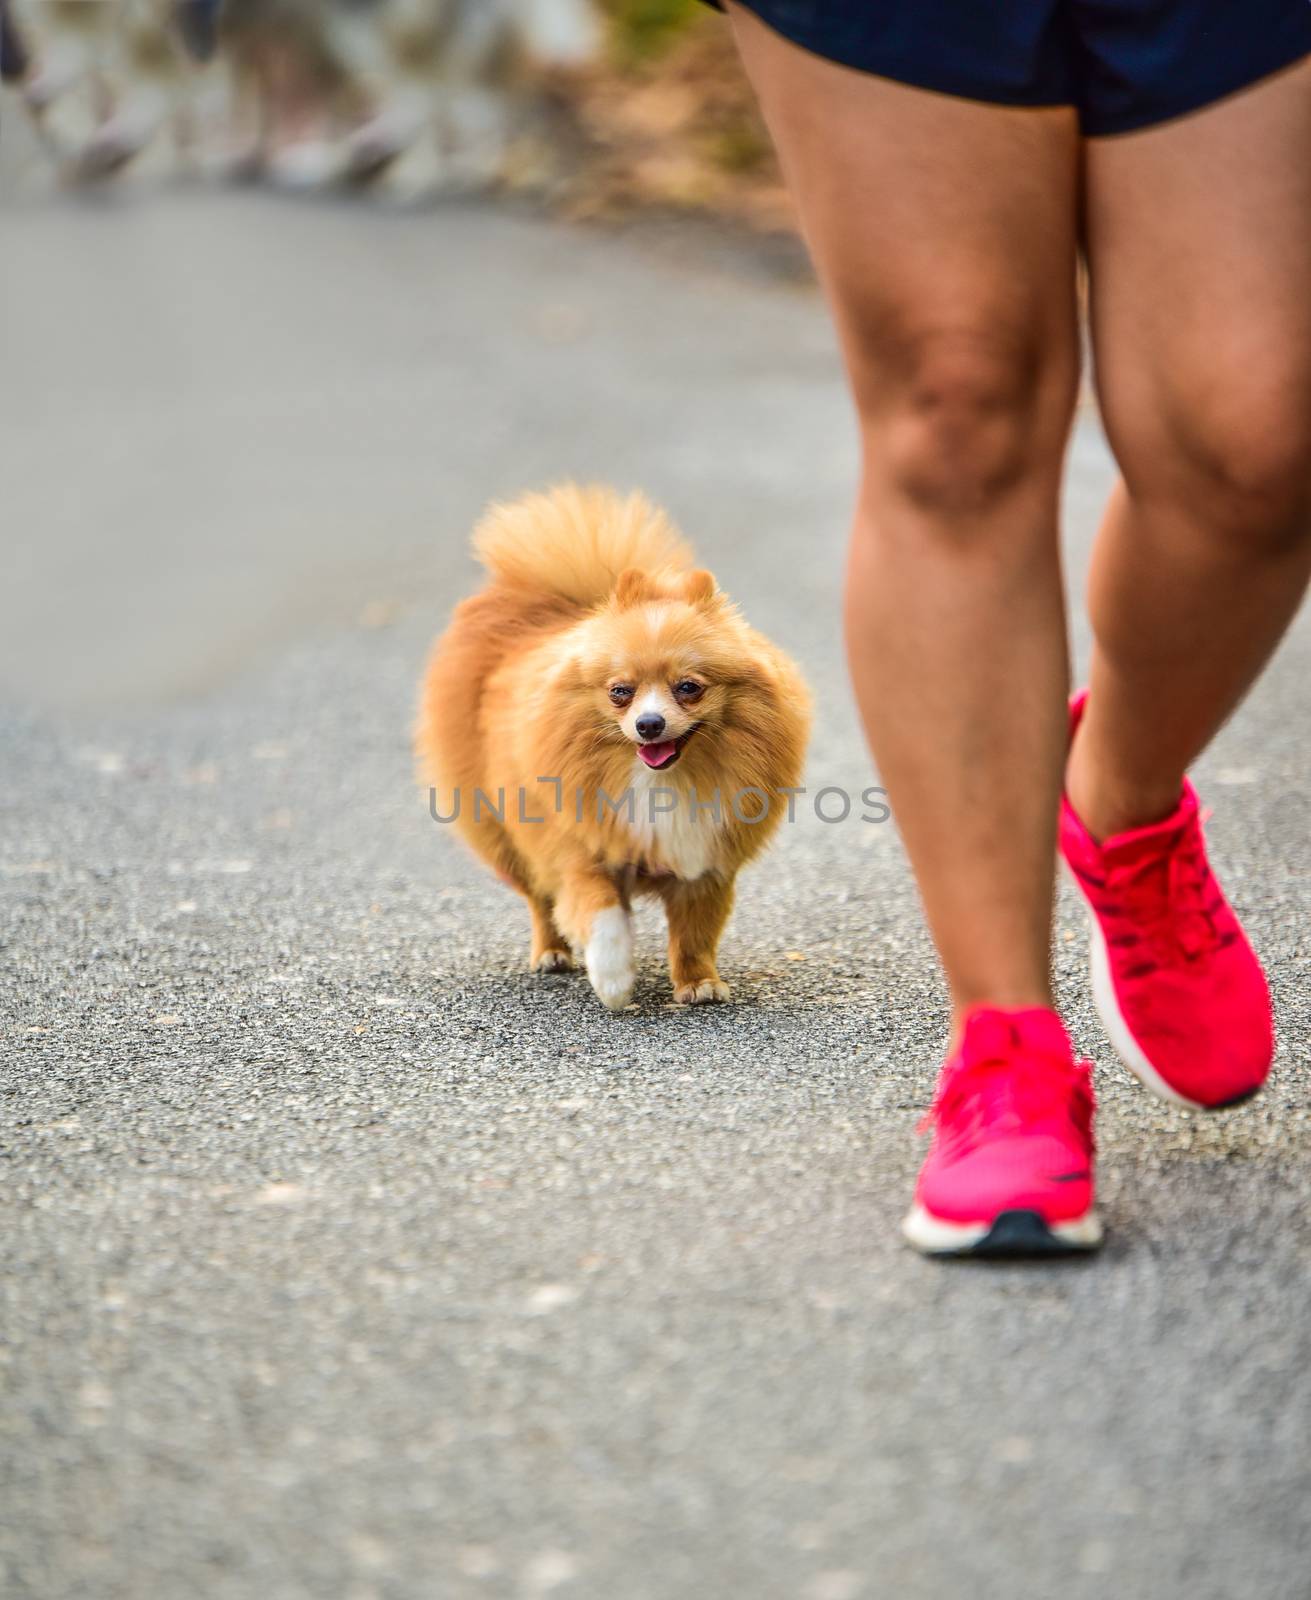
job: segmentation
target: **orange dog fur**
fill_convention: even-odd
[[[745,622],[664,516],[641,495],[567,486],[490,508],[474,533],[473,549],[489,572],[485,588],[458,606],[427,667],[415,740],[421,773],[471,848],[528,901],[532,918],[531,966],[537,971],[565,968],[579,952],[597,996],[611,1009],[627,1005],[635,982],[630,906],[635,895],[657,895],[665,905],[673,995],[681,1004],[725,1000],[730,994],[716,967],[717,944],[730,913],[737,871],[765,847],[786,810],[786,790],[800,784],[809,720],[809,696],[795,664]]]

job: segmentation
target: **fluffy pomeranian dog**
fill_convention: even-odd
[[[530,966],[539,972],[563,969],[580,954],[595,993],[611,1009],[628,1004],[635,978],[630,911],[635,895],[657,896],[664,902],[674,1000],[688,1004],[729,999],[715,961],[741,867],[766,847],[800,781],[809,725],[809,696],[796,665],[747,624],[660,511],[640,496],[567,486],[490,508],[473,534],[473,550],[489,573],[484,589],[459,605],[427,668],[415,738],[421,772],[432,790],[433,815],[453,823],[479,856],[527,900],[532,920]]]

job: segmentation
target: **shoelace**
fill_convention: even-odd
[[[1067,1065],[1042,1056],[1018,1054],[1004,1058],[990,1057],[955,1064],[944,1073],[932,1106],[919,1123],[921,1133],[937,1128],[956,1145],[974,1146],[988,1133],[996,1131],[1003,1125],[1022,1128],[1052,1117],[1067,1116],[1084,1138],[1091,1140],[1091,1121],[1094,1109],[1089,1062]]]
[[[1143,975],[1182,956],[1187,961],[1194,961],[1216,947],[1222,937],[1216,919],[1201,825],[1208,814],[1204,813],[1193,826],[1184,827],[1164,855],[1147,855],[1138,860],[1111,866],[1107,874],[1104,912],[1122,923],[1129,922],[1136,938],[1125,938],[1126,943],[1145,942],[1152,955],[1132,968],[1132,975]]]

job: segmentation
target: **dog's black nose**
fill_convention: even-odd
[[[636,720],[635,727],[638,734],[641,738],[648,740],[658,739],[665,732],[666,722],[663,716],[656,714],[644,714]]]

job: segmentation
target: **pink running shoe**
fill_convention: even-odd
[[[1091,979],[1096,1008],[1122,1062],[1148,1088],[1164,1098],[1195,1109],[1218,1110],[1253,1096],[1268,1076],[1274,1053],[1272,1007],[1264,972],[1207,862],[1197,795],[1187,779],[1177,809],[1163,821],[1117,835],[1098,845],[1063,796],[1060,823],[1060,849],[1089,907],[1091,924]],[[1071,707],[1072,732],[1086,704],[1086,692],[1075,697]]]
[[[967,1013],[959,1047],[943,1068],[934,1104],[925,1121],[935,1135],[917,1184],[914,1204],[902,1227],[907,1239],[919,1250],[931,1254],[1024,1255],[1093,1249],[1101,1242],[1102,1228],[1093,1207],[1093,1092],[1088,1064],[1075,1061],[1066,1030],[1056,1013],[1045,1008],[1001,1009],[980,1006]]]

